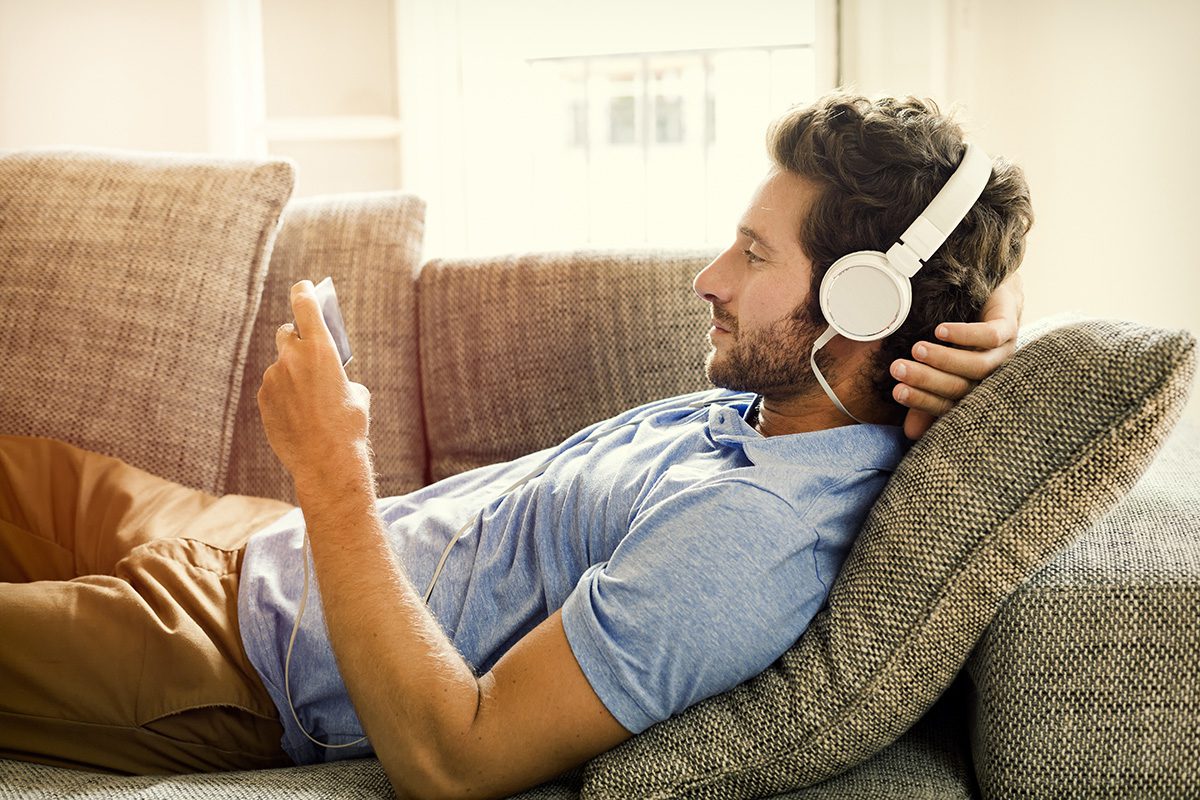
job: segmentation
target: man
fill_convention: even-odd
[[[369,452],[369,392],[346,378],[308,281],[291,287],[295,321],[277,331],[278,359],[264,374],[258,402],[270,444],[294,479],[299,509],[229,497],[212,504],[126,466],[52,443],[2,439],[0,513],[16,573],[32,580],[44,533],[13,519],[37,492],[83,495],[76,484],[20,488],[21,466],[58,458],[66,481],[122,484],[125,509],[100,509],[119,539],[122,517],[136,517],[139,530],[169,515],[190,520],[128,552],[90,557],[112,546],[82,528],[79,505],[52,522],[77,532],[51,534],[75,559],[117,564],[66,602],[64,582],[0,585],[0,679],[0,754],[137,771],[248,767],[376,753],[400,796],[505,796],[559,774],[675,713],[757,674],[793,643],[820,607],[863,517],[904,451],[901,402],[911,408],[905,424],[914,436],[1011,353],[1020,293],[1004,281],[1020,263],[1031,214],[1021,172],[1001,159],[962,225],[913,280],[914,306],[908,322],[882,343],[834,339],[820,355],[828,392],[809,369],[809,354],[823,327],[814,287],[836,258],[855,249],[887,247],[939,190],[962,157],[962,134],[952,122],[920,102],[832,96],[783,117],[771,131],[772,168],[738,224],[735,243],[695,277],[695,291],[713,309],[707,374],[722,390],[652,403],[586,429],[548,451],[458,475],[404,497],[377,499]],[[127,666],[105,669],[81,627],[114,615],[118,594],[130,622],[107,626],[109,655]],[[301,613],[307,535],[320,592]],[[233,511],[214,512],[223,501],[245,513],[240,536],[228,532]],[[104,731],[110,745],[62,740],[89,730]],[[975,351],[927,343],[934,328],[941,339]],[[80,693],[65,683],[90,681],[98,690]]]

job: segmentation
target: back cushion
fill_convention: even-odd
[[[478,260],[434,260],[425,265],[420,276],[420,341],[432,478],[437,479],[485,464],[510,459],[554,444],[584,426],[649,401],[708,388],[703,369],[709,309],[691,290],[692,277],[710,260],[710,253],[641,251],[549,253]]]
[[[214,494],[222,488],[250,334],[279,216],[293,189],[294,168],[286,161],[241,161],[109,151],[39,150],[0,156],[0,429],[1,433],[52,437],[119,458],[155,474]]]
[[[261,307],[255,325],[239,404],[227,492],[295,501],[292,481],[267,443],[256,399],[263,373],[276,359],[275,329],[293,319],[290,306],[290,285],[304,278],[317,281],[331,275],[354,357],[345,369],[349,380],[365,385],[372,392],[370,432],[379,496],[401,495],[422,486],[426,472],[425,447],[420,414],[416,333],[416,273],[419,266],[424,227],[424,201],[411,194],[383,192],[299,199],[287,208],[272,257]]]

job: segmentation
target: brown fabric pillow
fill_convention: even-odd
[[[412,194],[381,192],[308,198],[291,203],[285,211],[254,328],[241,393],[226,492],[271,497],[296,504],[292,480],[268,445],[256,400],[263,374],[276,358],[275,329],[292,318],[289,286],[306,277],[314,282],[331,275],[347,327],[354,359],[345,368],[350,380],[363,384],[372,392],[370,434],[379,496],[401,495],[423,486],[426,470],[425,440],[420,408],[420,388],[417,349],[416,275],[419,268],[424,227],[424,202]]]
[[[293,187],[294,168],[286,161],[242,161],[110,151],[39,150],[0,156],[0,354],[0,433],[56,437],[83,448],[119,457],[144,470],[214,494],[223,484],[250,331],[262,288],[277,221]]]
[[[600,798],[759,797],[813,784],[858,764],[887,745],[913,724],[950,684],[1005,597],[1117,503],[1146,468],[1182,410],[1195,368],[1195,341],[1187,332],[1166,331],[1125,322],[1094,320],[1064,326],[1022,346],[1008,364],[985,381],[912,448],[881,495],[832,590],[829,601],[797,644],[760,676],[653,727],[587,764],[582,796]]]

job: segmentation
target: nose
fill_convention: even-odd
[[[698,272],[693,281],[693,289],[699,298],[705,302],[716,305],[723,305],[729,302],[731,291],[731,283],[728,279],[727,271],[723,269],[725,260],[728,255],[727,250]]]

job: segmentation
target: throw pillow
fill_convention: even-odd
[[[1195,366],[1195,340],[1184,331],[1167,331],[1119,321],[1092,320],[1065,325],[1031,341],[914,445],[877,501],[821,613],[796,645],[760,676],[657,725],[587,764],[581,796],[612,798],[734,798],[768,796],[821,781],[869,758],[911,726],[950,684],[1003,601],[1027,578],[1116,504],[1146,468],[1182,410]]]
[[[294,169],[285,161],[237,161],[204,157],[108,151],[35,150],[0,156],[0,354],[0,433],[51,437],[120,458],[140,468],[197,489],[217,494],[223,484],[249,338],[262,289],[278,218],[293,189]]]

